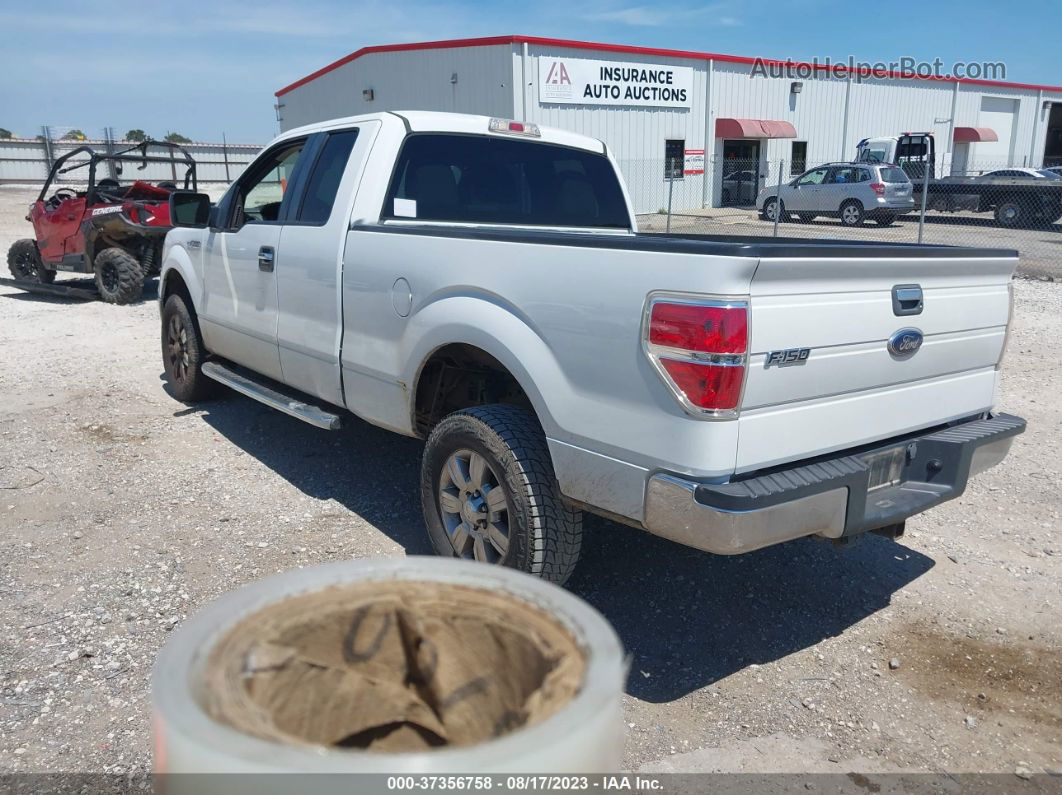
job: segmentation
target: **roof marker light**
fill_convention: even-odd
[[[489,132],[523,135],[534,137],[541,137],[541,133],[538,125],[530,123],[497,118],[491,118],[489,124]]]

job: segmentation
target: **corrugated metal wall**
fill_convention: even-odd
[[[367,54],[337,68],[277,98],[281,129],[285,131],[302,125],[334,118],[390,110],[425,110],[459,112],[510,117],[513,113],[513,73],[511,69],[509,44],[429,50],[414,50]],[[365,89],[372,89],[374,96],[370,102],[362,98]]]
[[[514,117],[578,132],[604,140],[620,163],[638,212],[653,212],[666,206],[670,187],[675,208],[720,205],[723,175],[737,166],[723,161],[723,142],[713,137],[717,118],[744,118],[791,121],[798,138],[807,144],[806,166],[852,158],[860,138],[932,130],[937,138],[939,166],[945,174],[950,167],[950,137],[953,126],[978,126],[982,96],[1008,97],[1017,100],[1010,163],[984,163],[985,168],[1041,164],[1047,120],[1043,100],[1062,101],[1062,92],[1047,93],[1010,87],[961,85],[945,81],[881,79],[848,80],[823,74],[801,80],[802,91],[791,92],[792,77],[752,77],[753,66],[703,58],[601,51],[537,43],[369,53],[280,97],[283,130],[313,121],[366,112],[400,109],[444,110]],[[624,63],[652,63],[693,68],[693,90],[689,109],[622,107],[539,103],[538,60],[543,57],[595,59]],[[664,176],[664,152],[667,139],[684,139],[686,149],[705,149],[705,176],[688,176],[669,185]],[[792,139],[773,139],[760,144],[758,169],[767,180],[777,181],[779,161],[786,161],[780,178],[788,180],[793,158]],[[361,92],[368,87],[376,92],[373,102],[363,102]],[[977,144],[973,144],[969,160],[977,168]],[[458,83],[449,82],[456,71]]]
[[[47,177],[50,167],[45,142],[37,139],[0,139],[0,184],[42,184]],[[183,145],[197,163],[198,181],[226,183],[236,178],[261,150],[259,145],[199,143]],[[134,164],[125,163],[120,180],[124,182],[140,179],[153,182],[170,180],[179,182],[183,179],[184,171],[179,157],[172,166],[166,163],[151,163],[142,171]],[[101,140],[80,141],[50,141],[50,155],[53,160],[80,146],[89,145],[101,153],[107,150],[108,142]],[[83,184],[88,180],[87,169],[79,169],[59,178],[59,182],[67,184]],[[133,145],[125,142],[111,142],[116,151]],[[79,156],[69,160],[67,166],[83,162],[85,158]],[[159,148],[149,149],[149,155],[159,155],[165,153]],[[97,177],[109,176],[104,165]]]

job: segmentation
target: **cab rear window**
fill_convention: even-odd
[[[885,168],[880,168],[881,180],[886,183],[904,183],[909,181],[908,177],[902,169],[894,167],[889,167]]]
[[[620,184],[609,160],[604,155],[546,143],[481,136],[423,133],[410,135],[403,145],[382,214],[387,219],[553,227],[630,228],[630,221]]]

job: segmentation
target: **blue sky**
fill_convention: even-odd
[[[945,61],[1004,61],[1011,81],[1062,85],[1062,62],[1057,53],[1062,7],[1058,0],[1027,0],[1021,3],[976,0],[912,3],[896,0],[858,3],[821,0],[677,0],[658,4],[609,0],[503,2],[371,0],[301,0],[297,2],[226,0],[113,5],[53,0],[36,4],[0,0],[0,29],[5,35],[0,57],[0,126],[27,137],[37,134],[41,125],[80,128],[93,137],[110,125],[120,133],[137,126],[157,137],[174,130],[197,140],[219,141],[224,131],[230,142],[263,143],[276,133],[272,92],[337,58],[366,45],[481,36],[522,34],[777,58],[824,58],[893,61],[904,56]]]

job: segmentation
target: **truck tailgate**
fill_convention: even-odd
[[[992,252],[992,256],[903,258],[763,258],[750,285],[749,364],[740,419],[736,472],[747,471],[883,439],[977,413],[993,405],[998,363],[1002,353],[1010,310],[1010,282],[1017,258]],[[919,285],[924,303],[920,314],[899,315],[894,311],[893,288],[899,285]],[[916,328],[925,338],[920,350],[903,357],[889,352],[888,342],[899,329]],[[807,348],[809,353],[791,355],[789,364],[769,363],[769,352]]]

